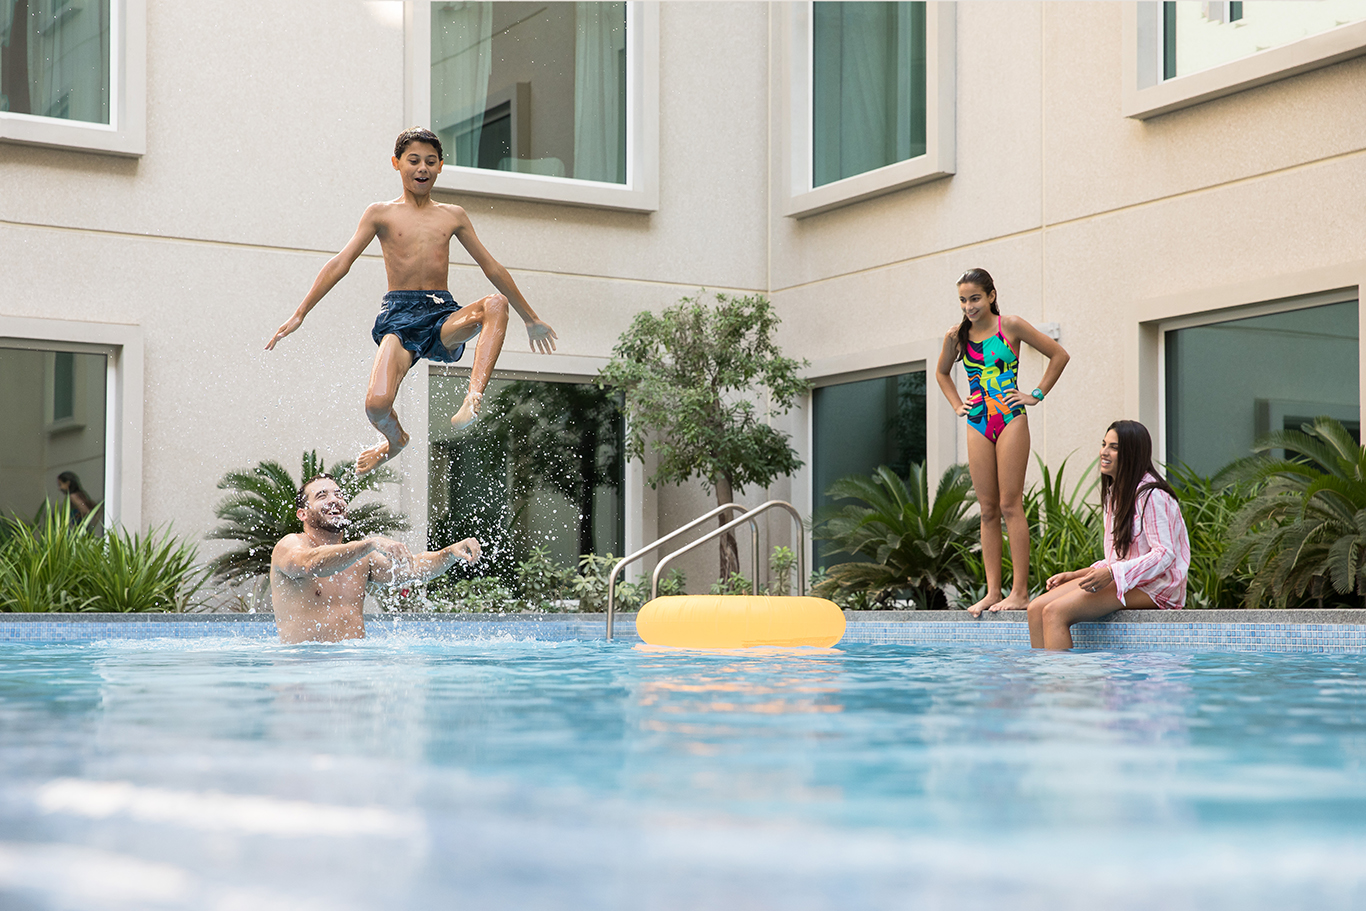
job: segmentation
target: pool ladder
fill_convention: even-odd
[[[758,595],[759,558],[757,516],[774,508],[784,509],[793,520],[797,531],[797,570],[799,594],[804,595],[806,585],[804,527],[799,513],[789,502],[778,500],[770,500],[747,511],[735,503],[723,504],[617,562],[609,574],[606,623],[606,639],[612,640],[614,632],[615,588],[619,574],[629,564],[657,550],[662,546],[715,517],[724,513],[740,511],[740,515],[702,537],[668,554],[660,559],[652,575],[651,600],[658,597],[659,582],[665,567],[676,558],[746,523],[750,524],[752,560],[752,593]]]

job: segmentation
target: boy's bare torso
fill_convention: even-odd
[[[461,207],[432,202],[417,207],[404,198],[395,201],[372,204],[368,213],[373,217],[376,234],[381,244],[388,282],[388,290],[418,290],[441,291],[448,290],[448,275],[450,256],[450,242],[466,219]]]

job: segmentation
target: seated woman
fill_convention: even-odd
[[[1152,445],[1148,430],[1139,422],[1123,420],[1112,423],[1106,432],[1099,457],[1101,477],[1101,503],[1104,513],[1104,558],[1086,569],[1060,573],[1047,580],[1045,593],[1032,600],[1027,609],[1031,643],[1034,648],[1070,649],[1073,644],[1070,629],[1073,623],[1099,618],[1121,608],[1179,609],[1184,605],[1191,550],[1185,524],[1173,489],[1157,473],[1151,462]]]

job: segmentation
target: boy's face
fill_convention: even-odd
[[[423,142],[413,141],[405,147],[401,156],[392,158],[393,167],[400,172],[404,188],[415,195],[424,196],[429,194],[437,176],[442,170],[443,162],[435,147]]]

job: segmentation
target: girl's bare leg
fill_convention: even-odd
[[[410,436],[402,429],[393,407],[401,382],[412,363],[412,356],[401,344],[397,336],[390,334],[382,338],[373,366],[366,397],[365,409],[369,420],[385,438],[383,442],[362,452],[357,458],[355,467],[357,476],[364,475],[395,456],[406,446]]]
[[[969,469],[980,512],[982,555],[987,584],[986,596],[968,608],[969,613],[976,617],[1001,599],[1001,568],[1002,548],[1001,515],[996,446],[970,426],[967,431],[967,445]]]
[[[1023,504],[1023,491],[1030,450],[1030,435],[1026,417],[1022,415],[1014,419],[1004,428],[996,443],[1000,508],[1008,530],[1013,574],[1012,588],[1009,594],[989,608],[994,611],[1027,609],[1029,601],[1030,545],[1029,530]]]
[[[470,424],[478,417],[484,391],[489,381],[505,339],[508,321],[508,300],[501,294],[494,294],[476,301],[452,314],[442,326],[441,341],[450,350],[477,337],[471,373],[469,391],[461,407],[451,419],[452,426],[458,430]]]
[[[1113,581],[1094,594],[1082,589],[1079,580],[1072,580],[1041,597],[1030,605],[1031,644],[1036,647],[1058,650],[1072,649],[1073,645],[1070,629],[1075,622],[1097,619],[1127,606],[1120,603]],[[1150,597],[1140,590],[1132,590],[1126,594],[1129,609],[1150,609],[1156,606]],[[1042,637],[1041,645],[1034,641],[1036,610]]]

